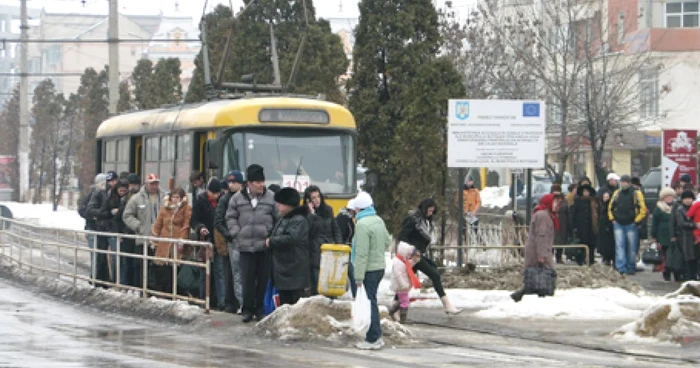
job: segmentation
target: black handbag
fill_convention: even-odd
[[[565,248],[564,251],[565,256],[569,259],[577,260],[585,256],[585,251],[581,248]],[[576,230],[574,230],[573,234],[568,240],[568,245],[577,245],[582,243],[578,235]]]
[[[643,253],[641,258],[643,263],[653,265],[657,265],[662,263],[663,261],[662,253],[658,250],[659,246],[658,243],[652,243]]]
[[[666,251],[665,268],[670,271],[677,272],[683,272],[685,268],[685,262],[683,252],[678,242],[673,242]]]
[[[536,267],[530,267],[525,269],[524,276],[524,288],[525,294],[535,294],[541,296],[550,296],[554,295],[556,283],[557,274],[555,270],[546,268],[541,264]]]

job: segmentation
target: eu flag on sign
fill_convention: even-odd
[[[539,117],[540,115],[540,104],[538,103],[523,103],[523,117]]]

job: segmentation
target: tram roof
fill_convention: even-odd
[[[164,108],[126,113],[112,117],[100,124],[96,134],[96,138],[136,135],[143,135],[188,130],[207,130],[237,126],[268,126],[313,127],[329,127],[351,129],[356,129],[355,121],[351,113],[343,106],[325,101],[306,98],[282,97],[251,97],[231,100],[222,100]],[[262,109],[288,109],[323,110],[328,113],[330,120],[329,124],[307,123],[259,123],[259,114]]]

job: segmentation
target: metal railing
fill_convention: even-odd
[[[11,219],[0,217],[0,258],[5,258],[18,265],[20,269],[27,269],[31,272],[36,270],[55,275],[61,280],[72,279],[74,286],[81,280],[96,285],[140,292],[143,298],[154,296],[186,301],[203,306],[207,314],[210,308],[210,283],[211,265],[210,256],[213,251],[212,243],[180,239],[162,238],[125,234],[48,228]],[[204,270],[204,299],[178,293],[178,270],[179,266],[191,266]],[[149,289],[149,266],[153,266],[153,261],[172,267],[172,290],[167,292]],[[121,261],[123,257],[142,261],[140,287],[121,284]],[[109,280],[98,279],[95,271],[99,254],[104,254],[107,259],[105,267],[109,268],[111,263],[110,256],[116,257],[115,269]],[[183,260],[178,257],[178,246],[191,246],[193,252],[204,249],[206,255],[202,261]],[[142,254],[123,252],[121,246],[123,238],[144,241]],[[156,243],[167,244],[171,249],[172,258],[157,257],[148,253],[149,246]],[[98,237],[107,238],[116,238],[116,250],[97,249]],[[91,247],[81,239],[92,239],[93,243]]]
[[[484,246],[480,245],[470,246],[471,245],[459,246],[431,245],[428,250],[435,256],[435,253],[444,253],[444,251],[461,251],[466,255],[464,264],[471,263],[479,267],[486,267],[503,266],[511,264],[519,264],[523,262],[524,258],[524,251],[525,247],[521,245],[489,245]],[[568,245],[553,245],[552,249],[583,249],[585,254],[585,263],[590,266],[589,259],[590,251],[588,246],[584,244],[570,244]],[[457,260],[457,267],[463,267],[458,262]],[[450,254],[456,258],[455,254]]]

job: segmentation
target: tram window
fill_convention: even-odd
[[[115,162],[116,160],[116,141],[107,141],[105,144],[105,162]]]
[[[178,161],[190,161],[192,156],[192,145],[191,136],[188,134],[177,136],[177,151],[176,153]]]
[[[116,161],[120,163],[127,163],[127,165],[129,161],[130,147],[130,142],[128,138],[127,139],[123,139],[118,142],[117,151],[117,159]]]
[[[166,137],[161,137],[161,161],[170,161],[174,160],[175,156],[175,152],[174,137],[172,136],[168,136]]]
[[[159,159],[159,138],[155,137],[151,138],[146,138],[146,161],[151,162],[157,162]]]

